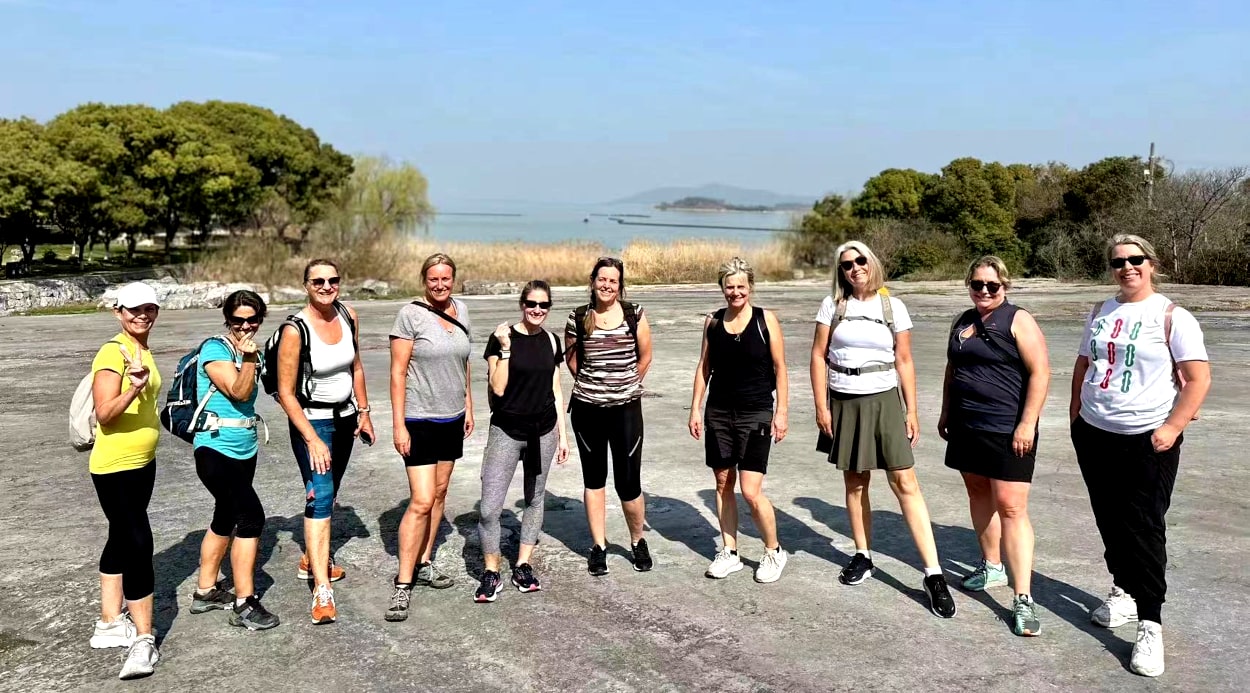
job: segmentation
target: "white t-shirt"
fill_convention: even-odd
[[[1133,303],[1121,303],[1114,298],[1105,301],[1083,332],[1079,355],[1087,357],[1090,363],[1081,391],[1080,415],[1088,424],[1113,433],[1131,435],[1152,431],[1164,423],[1170,414],[1178,391],[1173,376],[1172,356],[1178,361],[1208,361],[1201,328],[1190,312],[1178,306],[1172,312],[1171,355],[1165,342],[1165,311],[1171,300],[1160,294],[1154,294],[1145,300]]]
[[[894,338],[885,324],[866,320],[846,320],[855,315],[884,321],[880,294],[867,301],[861,301],[853,297],[848,298],[844,317],[834,329],[830,339],[826,362],[848,368],[861,368],[869,365],[895,363]],[[828,387],[840,393],[853,394],[873,394],[887,391],[898,386],[897,370],[892,370],[856,375],[851,375],[828,370]],[[895,332],[900,333],[912,329],[912,323],[907,309],[900,300],[890,297]],[[830,325],[837,311],[832,296],[827,296],[822,302],[816,318],[817,323]]]

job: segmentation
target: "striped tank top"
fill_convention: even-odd
[[[584,363],[579,362],[578,371],[572,393],[573,398],[586,403],[603,406],[610,406],[628,403],[642,396],[641,380],[639,376],[635,336],[629,333],[628,325],[624,321],[614,329],[596,329],[586,336],[583,346]],[[570,313],[566,325],[566,339],[575,340],[577,332],[575,311]],[[636,315],[640,322],[643,318],[643,309],[638,306]]]

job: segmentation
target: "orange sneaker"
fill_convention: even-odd
[[[311,610],[311,618],[313,623],[319,625],[333,623],[336,619],[336,609],[333,592],[328,585],[320,585],[314,593]]]
[[[298,580],[309,580],[314,579],[307,556],[305,553],[301,557],[297,573]],[[339,581],[345,577],[345,570],[333,562],[333,557],[330,561],[329,578],[331,582]]]

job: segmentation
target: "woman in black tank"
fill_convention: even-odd
[[[956,318],[950,329],[939,433],[948,443],[945,464],[962,473],[969,497],[971,515],[984,558],[976,570],[961,581],[964,588],[973,591],[1008,585],[1008,566],[1014,583],[1012,630],[1019,636],[1039,635],[1040,627],[1030,594],[1034,536],[1027,512],[1027,500],[1035,464],[1037,424],[1048,391],[1049,367],[1044,337],[1032,315],[1005,301],[1011,280],[1002,259],[988,255],[971,264],[966,280],[974,307]],[[1001,563],[1001,554],[1005,554],[1007,567]]]
[[[724,544],[705,574],[711,578],[723,578],[744,568],[737,551],[737,507],[734,483],[740,480],[742,493],[766,547],[755,574],[755,581],[765,583],[779,580],[788,556],[778,543],[773,507],[761,491],[772,441],[781,442],[788,430],[788,388],[782,332],[775,313],[750,305],[754,282],[753,268],[738,257],[721,266],[718,279],[728,305],[705,320],[701,353],[695,374],[689,429],[692,436],[705,441],[706,463],[715,471],[717,510]],[[701,413],[703,398],[711,379],[706,410]],[[776,391],[776,408],[772,392]]]

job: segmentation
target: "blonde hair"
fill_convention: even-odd
[[[753,267],[746,261],[739,257],[734,257],[727,262],[722,264],[718,270],[718,283],[723,290],[726,278],[738,274],[745,274],[747,277],[748,285],[753,289],[755,282],[755,276]]]
[[[969,285],[977,269],[985,267],[994,270],[998,277],[1004,289],[1010,289],[1012,286],[1012,281],[1006,263],[1000,257],[993,255],[986,255],[972,262],[969,266],[965,280],[965,286]]]
[[[456,274],[456,265],[450,256],[443,253],[435,253],[426,258],[422,266],[421,275],[423,282],[428,274],[428,270],[438,265],[446,265],[451,268],[453,281]]]
[[[1150,276],[1152,286],[1157,285],[1159,279],[1167,278],[1162,270],[1159,257],[1153,244],[1142,237],[1134,234],[1116,234],[1109,241],[1106,248],[1106,260],[1109,265],[1116,247],[1123,245],[1137,245],[1142,251],[1143,255],[1150,261],[1152,270]]]
[[[859,241],[848,241],[838,247],[833,256],[833,297],[835,304],[846,300],[854,295],[854,290],[839,266],[841,257],[847,250],[853,250],[868,259],[868,288],[870,292],[875,293],[883,287],[885,282],[885,274],[882,264],[877,257],[866,244]]]

